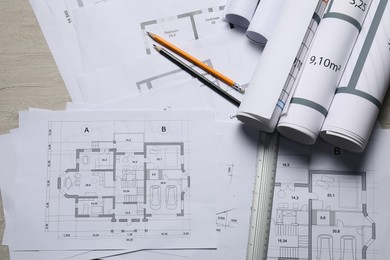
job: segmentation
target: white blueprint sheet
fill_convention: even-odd
[[[90,103],[99,103],[105,100],[115,99],[126,96],[146,92],[151,89],[164,87],[168,84],[185,80],[192,78],[189,74],[183,71],[167,59],[156,53],[156,54],[112,66],[106,69],[99,70],[79,78],[79,81],[85,100]],[[262,48],[253,44],[243,36],[244,32],[236,30],[230,30],[230,31],[206,38],[195,41],[183,48],[190,49],[192,54],[231,78],[245,87],[249,81],[259,59],[261,59]],[[206,102],[216,110],[218,119],[228,119],[235,116],[237,108],[221,96],[199,82],[203,92]],[[243,99],[241,94],[221,82],[216,81],[218,85],[239,99]],[[237,49],[243,50],[237,53]],[[138,73],[130,73],[136,71]]]
[[[123,251],[119,250],[103,251],[74,251],[70,250],[62,251],[40,251],[36,250],[32,251],[14,251],[12,241],[14,235],[13,231],[14,217],[14,208],[16,193],[15,194],[15,187],[17,156],[20,145],[20,141],[17,134],[17,129],[10,134],[0,135],[0,156],[2,160],[0,171],[0,188],[2,196],[4,213],[6,221],[6,225],[2,242],[3,245],[8,245],[11,259],[16,260],[38,259],[43,260],[58,260],[67,259],[82,260],[96,258],[108,255],[118,254]],[[207,250],[193,252],[189,250],[169,251],[168,252],[155,250],[153,251],[142,251],[135,254],[137,260],[144,259],[159,259],[159,260],[176,258],[181,259],[189,255],[194,255],[198,257],[202,255],[207,254]],[[121,257],[117,256],[109,259],[121,259]],[[189,103],[187,103],[187,108],[191,107]],[[250,156],[246,158],[250,160]],[[176,109],[179,107],[173,107]]]
[[[91,73],[86,74],[79,78],[82,94],[88,104],[99,104],[125,97],[149,92],[148,90],[156,89],[168,85],[190,80],[192,77],[168,60],[160,55],[155,54],[149,56],[136,59],[110,67],[106,69],[101,69]]]
[[[245,128],[239,123],[225,123],[218,125],[218,133],[222,136],[219,149],[220,165],[221,172],[217,184],[217,222],[217,250],[208,252],[208,259],[227,259],[231,260],[238,259],[245,259],[247,251],[251,210],[253,195],[254,182],[256,170],[257,149],[259,133],[256,129]]]
[[[152,88],[173,83],[185,79],[192,78],[189,74],[183,71],[170,61],[156,52],[154,49],[150,49],[153,54],[121,63],[80,76],[79,81],[83,97],[87,103],[98,103],[136,93],[140,93]],[[180,47],[191,54],[217,70],[233,79],[236,82],[245,87],[249,82],[259,60],[261,59],[262,51],[261,47],[252,43],[245,36],[245,32],[238,30],[230,30],[222,33],[217,33],[212,36],[188,43]],[[230,92],[236,92],[221,82],[219,85]]]
[[[83,72],[78,42],[71,11],[73,9],[85,7],[109,1],[116,1],[114,0],[106,0],[102,1],[96,0],[30,0],[30,3],[33,9],[42,31],[62,76],[68,90],[69,94],[74,102],[79,102],[83,101],[80,92],[79,87],[76,80],[76,76]]]
[[[118,260],[126,259],[130,260],[149,259],[161,260],[159,257],[170,255],[171,259],[177,259],[173,256],[177,256],[180,259],[189,259],[194,260],[203,259],[210,260],[223,259],[230,260],[245,259],[249,234],[249,225],[252,201],[252,196],[255,174],[255,167],[258,138],[258,133],[251,129],[244,129],[241,124],[233,123],[217,123],[219,138],[219,155],[217,191],[217,207],[216,220],[217,242],[217,250],[186,250],[182,251],[172,250],[159,251],[158,257],[155,252],[138,252],[130,253],[107,259]],[[99,256],[99,252],[91,252],[85,256]]]
[[[73,24],[68,23],[64,14],[64,10],[60,13],[50,8],[47,1],[35,0],[31,0],[30,3],[43,33],[65,83],[72,100],[76,102],[81,102],[82,100],[81,94],[76,79],[76,75],[81,72],[81,61],[78,49],[78,44],[75,36]],[[64,6],[64,2],[58,1],[57,6]],[[66,34],[65,38],[61,33]]]
[[[82,58],[80,53],[79,42],[76,32],[74,18],[72,10],[77,9],[88,9],[86,7],[90,7],[97,4],[105,5],[117,0],[107,0],[103,1],[95,0],[65,0],[61,1],[51,0],[42,1],[34,0],[29,0],[46,40],[49,46],[63,78],[69,93],[74,102],[79,102],[83,101],[76,78],[76,77],[84,72]],[[202,31],[197,36],[204,36],[210,34],[210,31],[214,30],[215,26],[209,27],[200,21],[195,19],[194,28],[197,26],[202,26]],[[203,1],[203,5],[195,5],[200,10],[190,10],[189,12],[195,12],[198,17],[207,16],[207,14],[198,14],[197,11],[202,10],[207,10],[213,3]],[[209,19],[209,25],[214,25],[219,19]],[[157,24],[146,24],[145,28],[155,28]],[[188,19],[183,18],[184,22],[182,27],[188,25]],[[168,18],[156,16],[148,19],[154,20],[160,18]],[[167,17],[170,19],[163,21],[158,21],[167,24],[172,17]],[[213,15],[220,13],[216,8]],[[181,10],[175,1],[178,12]],[[148,1],[149,5],[153,1]],[[164,3],[170,4],[166,0]],[[180,13],[175,13],[175,15],[179,15]],[[143,13],[151,13],[149,12],[140,12]],[[204,24],[207,28],[205,30]],[[190,3],[193,1],[187,1]],[[217,24],[223,24],[218,22]]]
[[[217,197],[217,214],[215,215],[217,236],[217,250],[186,250],[142,251],[109,258],[110,259],[177,259],[199,259],[199,257],[206,259],[244,259],[246,252],[246,248],[249,229],[249,221],[252,191],[255,168],[258,135],[254,130],[243,129],[241,124],[223,123],[218,123],[219,144],[218,149],[219,153]],[[27,259],[55,260],[56,259],[78,259],[95,258],[108,255],[123,253],[122,251],[93,251],[89,252],[77,251],[55,251],[51,252],[43,251],[27,252],[15,251],[11,251],[12,259],[22,260]],[[9,146],[5,151],[13,150]],[[10,195],[16,195],[13,193],[7,193]],[[10,207],[6,203],[5,208]],[[7,218],[7,224],[11,223]]]
[[[196,109],[208,107],[211,108],[210,106],[207,106],[203,97],[201,89],[199,86],[199,81],[195,79],[192,79],[166,86],[162,88],[153,88],[147,91],[97,105],[93,105],[81,103],[67,103],[67,110],[124,110],[155,109],[159,110],[176,109]]]
[[[257,146],[257,136],[256,132],[243,129],[241,124],[237,124],[227,123],[223,124],[219,123],[218,132],[220,139],[218,153],[220,156],[220,162],[218,165],[218,173],[219,179],[217,193],[217,212],[216,219],[217,241],[217,251],[211,250],[204,250],[164,251],[138,252],[115,257],[109,259],[166,259],[174,259],[174,255],[181,259],[198,259],[202,257],[206,259],[214,259],[218,256],[228,259],[240,259],[246,254],[246,243],[249,218],[253,185],[253,174],[254,174]],[[118,254],[120,251],[96,251],[86,252],[80,251],[68,252],[60,251],[50,252],[42,251],[30,252],[11,251],[14,258],[20,260],[37,258],[50,260],[67,258],[72,259],[78,259],[95,258],[107,255]],[[134,108],[130,97],[110,105],[104,105],[101,109],[105,106],[115,109],[121,108],[126,109]],[[147,93],[148,97],[159,93],[163,95],[162,91],[156,90]],[[143,96],[147,96],[142,94],[134,98],[143,104]],[[163,91],[170,89],[174,89],[178,90],[178,86],[165,87]],[[11,216],[7,223],[10,224],[13,217]],[[238,244],[237,240],[238,236],[242,238]],[[179,106],[172,106],[172,109],[177,109]],[[187,85],[182,87],[188,89]],[[187,102],[188,106],[192,102]],[[165,101],[158,100],[160,103]],[[192,95],[193,99],[197,97]],[[6,151],[12,150],[7,148]]]
[[[185,1],[173,0],[160,1],[142,0],[123,1],[118,0],[108,3],[87,8],[76,9],[73,14],[75,20],[81,55],[85,71],[87,72],[150,54],[153,42],[145,33],[149,31],[157,34],[180,46],[189,41],[211,35],[219,31],[230,30],[229,24],[223,21],[222,16],[224,1],[218,0]]]
[[[314,146],[304,146],[283,138],[280,142],[277,166],[268,254],[268,259],[286,258],[291,259],[352,259],[361,260],[386,259],[389,253],[390,215],[390,210],[388,206],[389,188],[390,183],[388,155],[390,151],[390,131],[377,128],[364,154],[349,153],[329,145],[319,140]]]
[[[5,134],[0,136],[0,156],[2,159],[0,174],[0,187],[1,195],[3,203],[3,208],[4,216],[6,223],[3,235],[2,242],[3,245],[8,245],[10,242],[10,234],[12,234],[13,219],[14,211],[14,202],[15,194],[13,193],[14,189],[14,174],[16,170],[17,159],[16,154],[16,143],[13,142],[11,134]]]
[[[15,218],[15,249],[85,249],[124,248],[133,249],[162,247],[215,247],[214,235],[215,189],[214,179],[215,165],[213,146],[204,152],[204,147],[214,141],[213,112],[191,112],[155,111],[153,112],[101,112],[95,113],[83,112],[30,112],[21,114],[21,130],[29,133],[19,132],[24,147],[20,158],[30,165],[25,169],[21,164],[18,170],[17,191]],[[34,206],[34,211],[27,215],[22,213]],[[201,239],[206,233],[211,238],[208,242]],[[41,174],[46,167],[47,176]],[[31,239],[30,235],[41,239]],[[29,125],[28,130],[22,127]],[[202,160],[202,164],[194,163]]]

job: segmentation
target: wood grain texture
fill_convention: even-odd
[[[40,29],[28,0],[1,0],[0,3],[0,113],[0,134],[3,134],[14,128],[18,127],[18,112],[32,107],[50,109],[64,109],[66,102],[70,100],[62,79]],[[4,226],[5,226],[2,205],[0,202],[0,242],[2,241]],[[5,260],[9,259],[8,247],[4,246],[0,246],[0,259]]]

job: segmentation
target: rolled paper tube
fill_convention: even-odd
[[[364,6],[354,5],[349,1],[331,1],[318,29],[312,46],[307,57],[307,62],[287,110],[280,118],[277,129],[281,134],[295,141],[306,144],[312,144],[316,141],[323,123],[327,114],[335,92],[355,43],[371,3],[371,0],[364,0]]]
[[[226,6],[225,17],[228,22],[242,27],[247,28],[252,18],[258,4],[259,0],[230,0],[227,4]]]
[[[237,118],[241,121],[245,123],[267,132],[273,132],[283,109],[283,103],[282,99],[287,96],[290,89],[290,79],[296,75],[290,75],[295,66],[300,67],[297,61],[297,55],[299,55],[302,44],[307,33],[317,6],[324,1],[300,0],[302,1],[285,1],[281,11],[280,18],[276,24],[275,29],[264,49],[263,53],[245,94],[237,113]],[[307,53],[307,46],[303,53]]]
[[[390,5],[387,1],[373,0],[372,6],[350,59],[345,72],[337,89],[327,116],[321,130],[320,136],[326,141],[343,149],[355,152],[363,152],[367,144],[381,106],[390,82]]]

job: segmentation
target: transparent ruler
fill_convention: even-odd
[[[258,151],[257,171],[255,179],[255,185],[253,195],[253,200],[250,225],[250,230],[247,255],[247,260],[264,259],[267,255],[268,241],[271,217],[273,196],[276,170],[279,134],[275,132],[274,134],[262,133],[261,134]]]
[[[279,135],[277,133],[271,134],[262,133],[258,153],[258,163],[253,198],[249,239],[248,243],[247,260],[261,260],[266,259],[268,246],[272,208],[273,195],[275,179]],[[295,59],[278,102],[277,106],[282,110],[287,102],[294,84],[299,76],[300,71],[320,22],[325,11],[328,0],[319,0],[317,6]]]
[[[316,31],[325,11],[328,0],[319,0],[312,18],[300,47],[294,61],[286,81],[276,106],[283,110],[285,106],[288,102],[291,92],[296,81],[300,74],[298,73],[301,71],[302,65],[305,60],[307,54],[314,37]]]

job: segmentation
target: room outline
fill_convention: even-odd
[[[78,138],[89,141],[66,142],[64,136],[60,142],[53,140],[58,138],[53,134],[63,127],[64,122],[51,122],[49,128],[48,164],[46,201],[45,232],[56,232],[60,239],[77,237],[88,238],[112,237],[133,239],[138,236],[189,236],[191,232],[190,223],[190,197],[191,181],[188,165],[188,148],[185,140],[171,141],[155,141],[159,138],[149,140],[147,131],[112,132],[112,140],[104,140],[96,141],[89,137],[89,132],[99,133],[101,123],[94,124],[76,123],[81,130],[77,134]],[[161,136],[169,135],[169,131],[173,130],[169,124],[157,123],[155,125]],[[166,221],[174,223],[173,227],[162,231],[158,228]],[[140,128],[144,127],[145,122],[134,122]],[[183,122],[175,122],[170,125],[179,126]]]
[[[367,252],[376,238],[376,224],[367,209],[367,185],[366,172],[362,171],[309,170],[306,175],[306,181],[276,180],[275,185],[270,236],[268,259],[289,260],[294,259],[330,259],[350,260],[367,259]]]
[[[221,21],[221,14],[226,6],[218,6],[216,7],[210,7],[206,9],[192,11],[167,17],[163,17],[147,21],[141,22],[140,25],[141,31],[144,39],[145,49],[147,55],[151,54],[151,48],[150,39],[147,35],[147,31],[156,32],[158,30],[163,32],[163,35],[160,36],[172,38],[173,37],[177,37],[177,35],[181,35],[181,37],[185,37],[189,40],[196,40],[202,37],[202,29],[205,28],[199,25],[203,23],[210,24],[211,26]],[[210,28],[206,29],[209,30]]]

